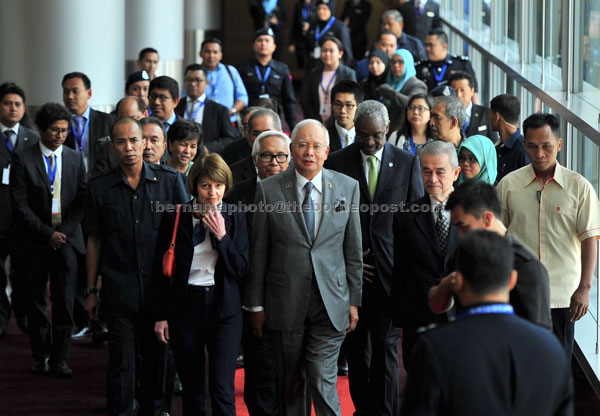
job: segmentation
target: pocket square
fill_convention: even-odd
[[[346,202],[345,198],[340,198],[342,199],[336,199],[334,203],[334,211],[336,212],[345,211],[346,209]]]

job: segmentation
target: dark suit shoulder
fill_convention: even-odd
[[[226,107],[219,103],[215,101],[211,100],[207,98],[205,104],[207,108],[211,106],[216,108],[216,109],[221,111],[223,110],[228,111],[227,107]]]
[[[157,165],[148,163],[145,165],[153,171],[158,172],[164,172],[165,175],[170,176],[177,176],[178,172],[177,170],[165,164],[161,164]]]
[[[115,171],[119,169],[119,167],[116,167],[100,173],[88,179],[88,185],[91,186],[100,186],[106,182],[111,180],[109,179],[115,175]]]
[[[111,123],[115,121],[115,117],[114,115],[103,112],[97,110],[91,109],[90,112],[90,119],[95,118],[102,121],[107,123]]]

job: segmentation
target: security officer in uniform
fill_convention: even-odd
[[[164,390],[157,389],[166,370],[166,350],[154,335],[154,321],[151,315],[151,277],[158,231],[163,211],[188,201],[182,175],[164,165],[147,164],[143,160],[144,139],[142,127],[138,121],[131,118],[123,118],[116,122],[112,130],[112,148],[119,162],[117,167],[91,180],[88,186],[89,191],[86,204],[88,243],[87,258],[88,284],[86,292],[86,309],[91,319],[98,319],[101,299],[103,316],[107,319],[109,360],[107,370],[107,411],[109,415],[133,415],[137,342],[142,357],[141,380],[141,390],[139,396],[139,414],[159,414],[164,398]],[[102,279],[100,298],[97,293],[99,275]]]
[[[262,28],[255,32],[253,43],[255,58],[244,61],[239,65],[238,69],[248,93],[250,106],[254,105],[259,98],[269,98],[274,100],[283,108],[290,131],[294,128],[296,122],[295,105],[296,101],[288,65],[271,58],[276,48],[274,32],[271,28]]]
[[[342,20],[338,20],[332,15],[331,6],[332,0],[317,0],[316,5],[316,10],[317,18],[311,23],[306,36],[307,44],[306,50],[308,54],[307,61],[308,63],[307,68],[312,69],[316,64],[320,64],[321,53],[319,43],[321,39],[332,36],[341,40],[344,49],[343,62],[346,66],[354,67],[353,52],[349,29]]]
[[[475,74],[468,57],[448,54],[448,38],[445,32],[441,29],[432,29],[428,35],[425,44],[425,49],[429,60],[418,62],[416,65],[417,77],[426,83],[428,90],[431,94],[436,95],[435,90],[449,85],[448,80],[452,73],[458,71],[464,71],[470,73],[475,81],[475,92],[477,92],[477,82]]]

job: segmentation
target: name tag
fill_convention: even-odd
[[[112,142],[110,136],[106,136],[98,139],[97,138],[97,142],[100,146],[101,145]]]
[[[52,198],[52,206],[51,210],[53,216],[54,215],[60,214],[59,207],[60,200],[57,198]]]
[[[482,125],[478,127],[478,131],[482,131],[487,130],[487,126],[486,125]]]
[[[3,169],[2,178],[2,185],[9,185],[9,181],[10,165],[9,166],[9,167]]]
[[[314,59],[320,59],[321,49],[320,47],[315,47],[312,55]]]
[[[323,103],[321,103],[320,106],[320,115],[327,115],[329,111],[327,104]]]

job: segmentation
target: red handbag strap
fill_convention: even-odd
[[[176,214],[175,223],[172,237],[171,246],[175,246],[176,237],[178,228],[178,226],[180,215],[181,204],[179,204],[177,205]]]

